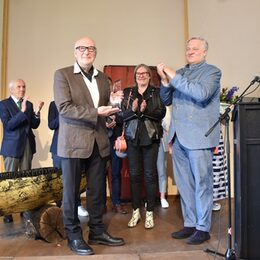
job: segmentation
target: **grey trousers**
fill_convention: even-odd
[[[23,155],[21,158],[7,157],[4,158],[5,171],[8,172],[22,170],[27,170],[31,169],[32,159],[33,157],[29,143],[29,141],[27,138],[25,150]]]

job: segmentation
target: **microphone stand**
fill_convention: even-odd
[[[224,257],[227,260],[236,260],[238,259],[236,255],[235,251],[232,247],[232,222],[231,201],[231,190],[230,169],[230,148],[229,127],[229,122],[230,118],[229,113],[231,111],[231,107],[236,105],[239,101],[241,101],[244,95],[249,88],[257,81],[256,77],[255,79],[251,81],[249,85],[237,99],[226,108],[224,113],[220,116],[216,123],[209,129],[205,135],[207,137],[221,121],[225,119],[225,135],[226,139],[225,144],[227,156],[227,172],[228,194],[228,247],[225,253],[225,254],[220,253],[213,250],[207,248],[203,250],[205,251],[203,252],[210,253]]]

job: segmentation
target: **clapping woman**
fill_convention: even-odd
[[[131,189],[132,195],[132,203],[133,211],[132,216],[128,224],[128,227],[135,227],[141,218],[140,212],[142,180],[144,179],[146,194],[147,205],[146,209],[145,228],[149,229],[154,227],[153,213],[155,204],[157,185],[156,163],[157,159],[159,145],[162,134],[161,120],[165,115],[166,110],[160,99],[159,89],[151,85],[151,79],[152,73],[148,65],[141,64],[135,68],[134,72],[135,86],[124,89],[124,99],[122,105],[122,116],[126,125],[125,133],[128,147],[128,157]]]

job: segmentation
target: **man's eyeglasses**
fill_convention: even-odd
[[[95,46],[79,46],[75,48],[81,52],[85,52],[87,50],[89,52],[96,52],[96,50],[97,50]]]
[[[137,77],[146,76],[150,74],[147,72],[137,72],[136,75]]]

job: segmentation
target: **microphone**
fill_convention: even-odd
[[[251,82],[251,84],[254,84],[256,82],[260,83],[260,77],[259,76],[255,76],[255,77]]]

